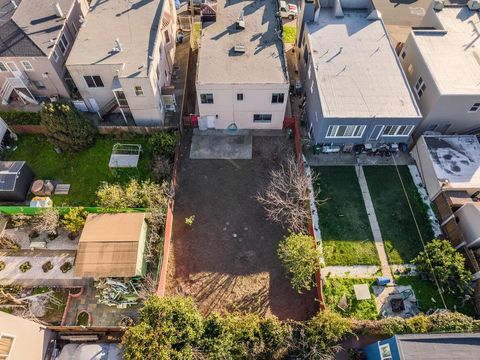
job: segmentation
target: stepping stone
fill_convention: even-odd
[[[72,184],[58,184],[55,188],[54,194],[57,195],[68,195],[71,185]]]

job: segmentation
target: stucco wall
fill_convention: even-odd
[[[288,97],[288,83],[280,84],[225,84],[219,85],[201,84],[197,84],[197,99],[200,116],[218,115],[215,125],[216,129],[226,129],[230,124],[235,123],[239,129],[282,129]],[[253,121],[253,114],[272,114],[272,121],[268,123],[257,123]],[[201,94],[213,93],[214,104],[202,104],[200,99]],[[273,93],[284,93],[284,103],[275,104],[271,102]],[[237,101],[237,93],[243,94],[243,101]]]

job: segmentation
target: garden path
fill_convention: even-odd
[[[357,165],[355,168],[365,205],[368,217],[373,235],[375,244],[381,264],[381,268],[382,276],[387,276],[393,282],[393,278],[392,274],[385,249],[383,240],[373,204],[363,170],[363,167]]]

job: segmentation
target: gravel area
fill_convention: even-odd
[[[64,229],[60,228],[58,231],[58,237],[53,240],[48,239],[47,234],[42,234],[34,240],[44,240],[47,242],[46,249],[57,250],[76,250],[78,246],[79,236],[74,240],[70,240],[68,237],[68,232]],[[30,249],[30,239],[28,235],[31,230],[32,229],[28,227],[23,228],[5,229],[4,234],[16,240],[21,249]]]
[[[69,271],[63,274],[59,267],[67,261],[74,263],[74,258],[66,254],[49,257],[41,256],[0,256],[0,261],[5,262],[5,268],[0,273],[0,285],[5,285],[14,283],[24,285],[48,286],[57,285],[75,285],[83,282],[82,278],[74,276],[74,267]],[[24,273],[20,271],[19,266],[28,260],[32,266],[31,269]],[[42,265],[48,261],[52,261],[53,269],[47,272],[43,272]]]

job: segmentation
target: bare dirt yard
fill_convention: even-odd
[[[277,244],[287,233],[287,229],[265,219],[263,208],[256,202],[255,195],[266,183],[269,169],[277,165],[284,155],[285,149],[292,145],[283,137],[253,137],[253,158],[249,160],[192,160],[188,158],[190,142],[186,140],[182,147],[179,168],[174,214],[173,242],[169,260],[169,271],[166,294],[190,296],[194,298],[202,312],[208,314],[214,311],[230,311],[253,312],[262,315],[274,315],[281,319],[305,320],[314,315],[318,308],[315,289],[300,296],[292,289],[277,255]],[[195,215],[192,225],[185,224],[185,218]]]

